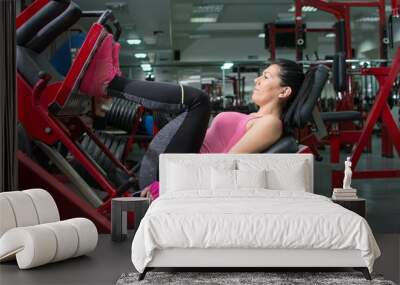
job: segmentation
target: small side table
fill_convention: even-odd
[[[333,202],[338,204],[344,207],[345,208],[350,210],[365,218],[366,216],[366,200],[361,198],[357,198],[359,199],[332,199]]]
[[[122,241],[126,239],[127,235],[127,212],[132,210],[135,214],[135,230],[139,225],[141,220],[144,216],[149,206],[150,202],[150,198],[132,197],[119,197],[117,198],[113,198],[111,204],[111,237],[113,241]]]

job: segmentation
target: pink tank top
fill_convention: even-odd
[[[200,150],[200,153],[227,153],[243,136],[246,132],[246,126],[248,121],[255,118],[260,117],[252,114],[248,115],[242,113],[236,112],[222,112],[217,115],[212,122],[211,126],[207,129],[206,135]],[[155,199],[159,196],[159,183],[160,182],[156,181],[151,184],[150,191],[152,198]]]
[[[246,126],[248,121],[255,118],[260,117],[253,114],[247,115],[242,113],[236,112],[221,112],[214,118],[211,125],[207,130],[206,135],[200,150],[200,153],[228,153],[231,148],[241,139],[246,132]]]

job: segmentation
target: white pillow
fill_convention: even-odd
[[[175,191],[196,190],[200,189],[211,190],[211,168],[222,169],[229,169],[233,170],[236,164],[234,160],[226,161],[204,161],[195,163],[185,160],[183,161],[171,161],[166,165],[168,177],[167,178],[167,191]]]
[[[305,191],[308,189],[307,172],[306,161],[302,160],[289,160],[284,159],[271,161],[267,161],[259,159],[255,160],[238,160],[238,170],[254,170],[267,169],[267,188],[275,190],[301,191]]]
[[[212,167],[211,170],[211,189],[214,190],[222,189],[227,190],[235,190],[236,188],[236,170],[226,169],[219,169]]]
[[[288,164],[289,168],[283,168],[275,167],[268,172],[268,178],[269,188],[274,189],[294,191],[301,191],[306,192],[307,187],[307,183],[305,171],[305,160],[300,162],[291,164]]]
[[[211,173],[211,190],[239,190],[242,188],[267,188],[267,183],[266,170],[234,170],[220,169],[212,168]]]
[[[238,189],[243,188],[267,188],[267,173],[266,169],[261,169],[263,170],[236,170],[236,175],[237,187]]]

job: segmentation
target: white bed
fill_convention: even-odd
[[[374,261],[380,254],[379,248],[365,219],[322,196],[313,194],[313,156],[306,154],[242,154],[238,155],[216,154],[162,154],[160,158],[160,197],[153,202],[142,221],[135,235],[132,246],[132,262],[143,278],[147,270],[156,267],[335,267],[352,267],[361,269],[367,279],[372,270]]]

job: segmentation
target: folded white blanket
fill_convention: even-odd
[[[248,190],[222,192],[199,195],[197,191],[187,191],[176,193],[168,193],[153,202],[142,221],[135,235],[132,246],[132,261],[136,269],[141,273],[152,258],[155,249],[176,248],[271,248],[278,249],[282,248],[291,249],[359,249],[367,267],[372,272],[374,260],[380,256],[380,251],[372,234],[370,227],[364,218],[334,203],[324,196],[298,191],[285,191],[258,189],[246,189]]]

